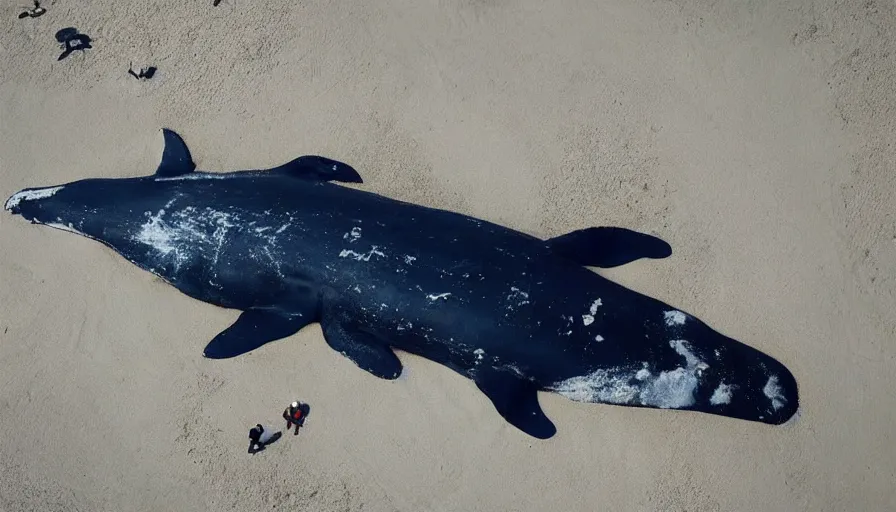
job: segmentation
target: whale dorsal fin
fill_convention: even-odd
[[[182,138],[176,133],[168,129],[163,129],[164,143],[164,148],[161,161],[156,171],[156,176],[167,177],[177,176],[190,173],[194,171],[196,166],[192,159],[190,152]]]
[[[271,171],[302,179],[318,181],[336,181],[350,183],[363,183],[362,179],[358,172],[347,164],[316,155],[306,155],[297,158],[283,165],[271,169]]]

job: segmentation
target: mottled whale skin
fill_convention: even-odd
[[[457,213],[402,202],[333,182],[362,183],[359,173],[346,164],[318,156],[304,156],[272,169],[217,173],[197,172],[186,144],[174,131],[162,130],[166,147],[155,175],[116,179],[87,179],[58,186],[22,190],[8,199],[5,208],[25,219],[97,239],[139,267],[157,275],[190,297],[222,307],[242,310],[238,320],[208,343],[203,354],[211,359],[239,356],[319,322],[327,344],[376,377],[395,380],[403,368],[393,348],[425,357],[473,380],[503,418],[526,434],[545,440],[557,430],[539,407],[537,393],[548,390],[581,402],[695,411],[779,425],[795,415],[798,407],[797,383],[790,371],[774,358],[723,335],[690,314],[608,280],[586,267],[613,267],[642,258],[665,258],[672,253],[668,244],[651,236],[615,227],[589,228],[546,240]]]

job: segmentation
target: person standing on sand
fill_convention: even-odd
[[[286,430],[289,430],[294,424],[295,428],[294,435],[297,435],[301,426],[303,426],[305,419],[307,416],[308,408],[307,404],[302,404],[298,401],[294,401],[283,411],[283,417],[287,423]]]

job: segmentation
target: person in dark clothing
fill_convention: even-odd
[[[288,430],[293,426],[295,426],[294,435],[297,435],[300,427],[304,425],[305,420],[311,408],[306,404],[301,403],[297,401],[293,401],[283,412],[283,417],[287,423],[286,429]]]
[[[281,432],[276,432],[271,428],[266,428],[260,424],[256,424],[249,432],[250,443],[248,453],[253,454],[263,450],[269,444],[273,443],[282,436]]]

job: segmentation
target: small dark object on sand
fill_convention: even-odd
[[[248,453],[253,454],[265,449],[267,445],[272,444],[282,437],[282,433],[278,431],[274,433],[273,429],[264,427],[260,424],[256,424],[249,432],[250,443]]]
[[[219,5],[221,0],[214,0],[213,2],[213,6],[217,6]]]
[[[55,35],[56,39],[64,50],[57,60],[61,60],[65,58],[75,50],[79,50],[83,51],[92,47],[90,43],[92,39],[85,34],[79,33],[76,28],[68,27],[58,31]]]
[[[295,428],[294,435],[297,435],[300,427],[304,426],[304,423],[310,411],[310,407],[308,404],[294,401],[283,411],[283,418],[287,421],[286,429],[289,430],[294,424]]]
[[[40,2],[38,0],[34,0],[33,4],[35,4],[33,8],[23,12],[18,15],[18,18],[21,19],[28,17],[36,18],[46,13],[46,9],[40,6]]]
[[[151,66],[147,68],[140,68],[139,72],[135,72],[131,63],[127,72],[139,80],[144,79],[151,79],[154,75],[157,70],[156,66]]]

